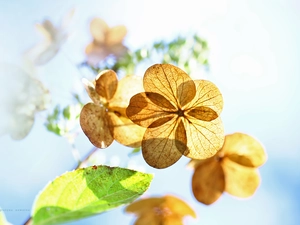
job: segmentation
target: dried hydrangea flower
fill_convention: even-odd
[[[246,134],[240,133],[234,133],[230,135],[226,135],[224,145],[215,156],[204,160],[191,160],[188,166],[195,169],[192,180],[192,188],[194,196],[198,201],[208,205],[214,203],[221,196],[224,191],[234,196],[244,198],[249,197],[254,194],[260,183],[260,176],[257,168],[265,163],[267,158],[264,148],[256,139]]]
[[[224,140],[223,124],[219,116],[223,107],[223,98],[218,88],[211,82],[204,80],[193,80],[183,71],[178,67],[168,64],[156,64],[147,69],[144,76],[143,81],[145,92],[139,93],[132,97],[126,112],[128,117],[135,123],[147,129],[142,141],[142,151],[145,161],[151,166],[157,168],[165,168],[170,166],[176,162],[184,155],[190,158],[197,159],[208,158],[212,156],[222,147]]]
[[[183,218],[187,216],[191,216],[196,219],[196,214],[192,208],[188,204],[182,200],[174,196],[170,195],[167,195],[159,198],[157,197],[149,198],[138,200],[132,203],[126,207],[126,212],[130,213],[134,213],[138,217],[134,224],[135,225],[145,225],[143,224],[152,225],[183,225]]]
[[[90,24],[90,31],[92,35],[93,40],[86,48],[85,52],[87,56],[87,62],[92,65],[96,65],[110,55],[113,55],[117,59],[122,56],[126,53],[127,49],[122,43],[124,38],[127,33],[126,27],[122,25],[111,27],[108,26],[105,21],[99,18],[94,18]]]
[[[112,143],[114,139],[125,146],[136,147],[140,146],[143,134],[145,129],[131,122],[127,117],[125,111],[131,97],[135,94],[143,90],[141,77],[135,76],[126,76],[118,82],[117,76],[115,72],[111,70],[106,70],[101,72],[93,83],[85,80],[85,85],[88,93],[93,102],[86,104],[83,108],[80,114],[80,124],[82,129],[93,145],[99,148],[106,148]]]

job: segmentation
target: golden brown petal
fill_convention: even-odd
[[[88,137],[92,144],[99,148],[107,148],[113,141],[114,140],[111,134],[108,121],[106,110],[104,107],[100,107],[100,106],[93,103],[87,103],[83,108],[80,114],[80,124],[83,131],[87,137]]]
[[[196,168],[192,178],[192,190],[195,197],[198,201],[207,205],[214,203],[223,193],[225,188],[225,184],[224,173],[220,163],[213,158],[210,158],[206,160]]]
[[[133,214],[140,215],[146,213],[153,210],[154,208],[159,206],[160,205],[165,201],[164,198],[157,197],[153,197],[151,198],[147,198],[138,200],[132,203],[126,207],[125,211],[131,213],[135,213]]]
[[[217,87],[216,85],[209,81],[205,80],[195,80],[194,82],[196,86],[196,95],[194,99],[187,105],[186,109],[191,109],[203,106],[207,107],[215,111],[219,116],[223,108],[223,98],[221,93]]]
[[[108,115],[112,124],[111,125],[112,129],[111,132],[115,140],[121,144],[125,145],[126,146],[133,147],[133,148],[141,146],[141,142],[143,138],[146,128],[139,126],[135,124],[129,119],[128,118],[121,115],[120,113],[116,112],[109,112]]]
[[[218,118],[218,114],[215,111],[208,107],[203,106],[199,106],[194,108],[188,112],[188,115],[193,117],[199,120],[205,121],[208,122],[213,120],[217,118]]]
[[[94,83],[93,83],[88,80],[84,78],[83,77],[82,81],[87,92],[92,101],[96,104],[100,104],[101,100],[100,101],[100,97],[97,92],[96,92]]]
[[[98,74],[98,75],[96,79],[96,83],[95,87],[96,91],[99,95],[100,96],[108,101],[113,97],[117,89],[118,83],[117,74],[112,70],[105,70]]]
[[[266,162],[267,157],[264,148],[261,143],[254,138],[246,134],[240,133],[235,133],[230,135],[226,135],[225,140],[224,146],[223,146],[222,150],[227,157],[233,161],[242,165],[250,167],[256,167],[260,166]]]
[[[254,194],[260,183],[260,177],[257,169],[256,168],[246,167],[234,162],[229,159],[225,157],[222,161],[222,167],[224,171],[225,177],[225,191],[232,195],[233,195],[237,197],[245,198],[249,197]]]
[[[176,130],[178,126],[178,123],[174,117],[173,119],[165,123],[158,127],[154,128],[148,128],[145,133],[142,143],[142,150],[143,156],[146,162],[151,166],[158,169],[165,168],[170,166],[179,160],[182,155],[182,151],[185,151],[186,148],[185,143],[180,143],[180,140],[176,140]],[[181,147],[184,147],[184,149],[177,149]]]
[[[127,30],[125,26],[121,25],[117,26],[110,28],[106,35],[106,36],[105,44],[108,46],[116,45],[122,43],[123,40],[127,33]]]
[[[116,107],[119,108],[124,108],[128,107],[131,97],[138,93],[143,92],[144,92],[143,86],[143,82],[142,77],[136,76],[126,76],[119,80],[118,84],[117,89],[113,97],[109,102],[109,107],[112,108]],[[124,113],[125,117],[126,113]]]
[[[172,109],[164,108],[162,104],[158,105],[152,102],[150,98],[149,99],[147,95],[150,93],[141,93],[134,95],[131,99],[129,105],[126,110],[127,117],[137,124],[144,127],[148,127],[155,122],[157,121],[159,122],[151,126],[153,127],[159,126],[161,125],[175,116],[175,114],[170,114],[170,113]],[[160,100],[164,102],[167,102],[167,100],[162,100],[164,97],[160,95]],[[174,108],[173,111],[175,111]],[[170,119],[165,119],[168,118]]]
[[[91,21],[90,26],[90,31],[94,39],[99,43],[104,43],[105,39],[106,32],[107,32],[109,28],[105,21],[99,18],[95,18]]]
[[[179,68],[175,66],[168,64],[155,64],[147,69],[144,76],[144,88],[146,92],[153,92],[157,93],[161,95],[168,100],[171,104],[177,108],[185,106],[188,103],[195,97],[196,89],[195,84],[187,74]]]
[[[203,159],[211,157],[216,154],[223,145],[224,141],[224,134],[223,125],[220,117],[212,121],[208,122],[196,119],[192,117],[188,117],[188,120],[185,120],[185,125],[187,137],[187,142],[188,150],[183,154],[186,156],[193,159]]]

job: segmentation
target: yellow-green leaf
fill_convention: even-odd
[[[47,225],[64,223],[77,220],[107,211],[122,205],[130,203],[144,193],[148,188],[153,177],[153,175],[122,168],[103,166],[93,166],[86,168],[78,169],[74,171],[65,173],[48,184],[40,194],[36,198],[32,211],[33,225]]]

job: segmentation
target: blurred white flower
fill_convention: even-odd
[[[39,43],[35,46],[27,51],[25,54],[35,65],[43,65],[49,61],[57,54],[61,47],[66,41],[69,36],[69,32],[68,29],[69,25],[74,13],[74,8],[69,13],[64,16],[60,25],[54,26],[52,22],[46,19],[40,24],[36,24],[36,29],[41,33],[43,37],[43,41]]]
[[[121,57],[126,53],[127,49],[122,42],[124,38],[127,33],[126,27],[122,25],[111,27],[108,26],[105,21],[99,18],[94,18],[90,24],[90,31],[92,35],[93,40],[86,48],[85,52],[87,56],[87,61],[89,64],[96,65],[101,61],[103,61],[107,56],[112,55],[117,58]]]
[[[21,69],[14,65],[2,63],[0,63],[0,82],[2,86],[0,90],[0,135],[9,134],[13,139],[18,140],[25,138],[30,131],[33,125],[36,112],[46,109],[50,102],[50,96],[48,90],[43,86],[41,82],[29,75]]]

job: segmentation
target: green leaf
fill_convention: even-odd
[[[65,107],[63,110],[63,114],[64,118],[69,120],[71,117],[71,107],[69,106]]]
[[[53,122],[54,123],[51,123],[45,124],[48,131],[55,133],[55,134],[60,136],[64,133],[63,132],[58,124]]]
[[[122,205],[127,204],[133,201],[145,192],[148,188],[153,178],[153,174],[147,174],[123,168],[103,166],[93,166],[91,167],[78,169],[74,171],[65,173],[47,185],[43,191],[36,198],[32,211],[33,225],[46,225],[64,223],[98,214]]]

